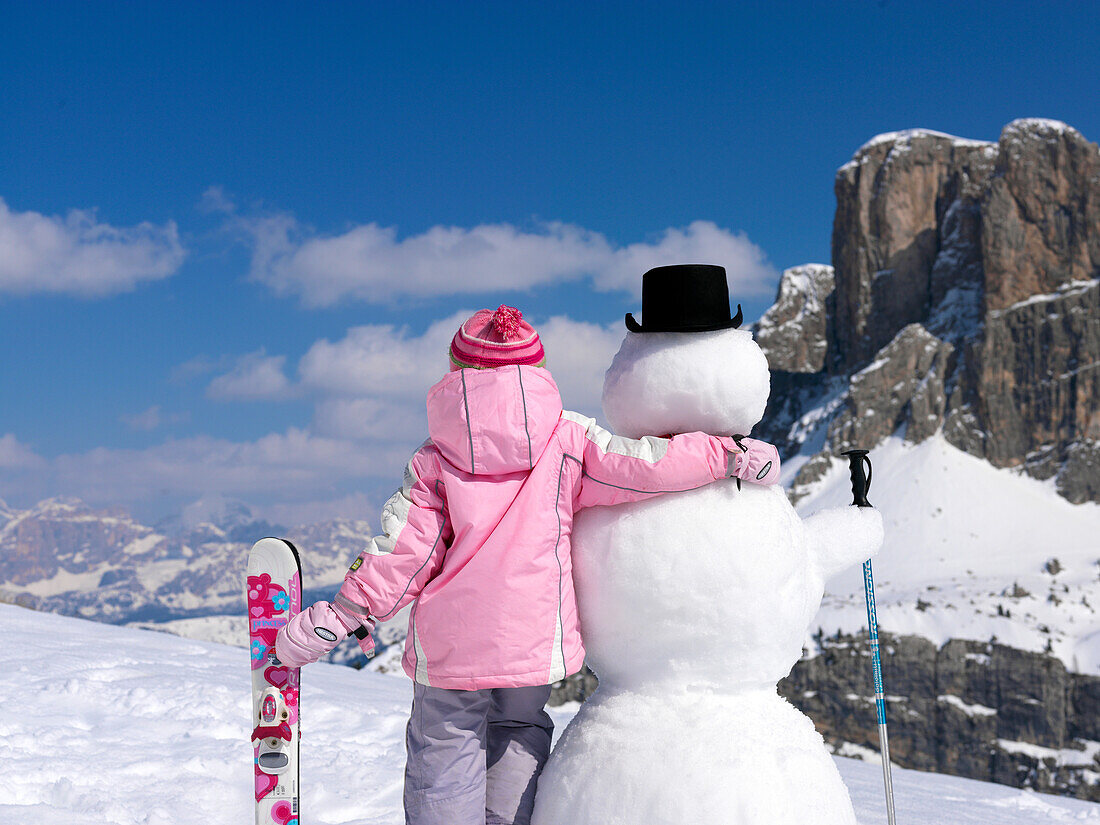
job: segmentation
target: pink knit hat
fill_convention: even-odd
[[[494,368],[512,364],[542,366],[545,362],[545,355],[539,336],[532,326],[522,319],[522,314],[518,309],[502,305],[494,311],[486,309],[477,312],[460,326],[450,345],[451,371],[466,368]]]

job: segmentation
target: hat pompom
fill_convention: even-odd
[[[452,340],[450,354],[452,364],[461,369],[470,367],[482,369],[513,365],[541,366],[545,360],[545,354],[537,332],[524,318],[518,309],[501,304],[496,310],[481,309],[462,324]]]
[[[516,339],[521,336],[520,323],[522,319],[521,310],[501,304],[493,314],[491,319],[493,328],[505,342],[511,339]]]

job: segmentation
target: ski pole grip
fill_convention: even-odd
[[[843,452],[848,457],[853,498],[853,504],[860,507],[872,507],[866,496],[871,480],[871,464],[867,450],[855,449]]]

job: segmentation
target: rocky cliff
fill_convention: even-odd
[[[1060,661],[1042,654],[1025,652],[991,642],[953,640],[939,648],[924,638],[882,636],[887,703],[887,719],[892,759],[900,765],[1100,801],[1100,677],[1069,673]],[[815,720],[816,726],[836,752],[851,755],[878,750],[878,731],[871,677],[871,651],[866,635],[818,639],[818,651],[797,664],[789,677],[780,684],[780,693]]]
[[[797,267],[784,273],[775,304],[757,325],[757,335],[773,366],[773,403],[760,430],[791,455],[805,450],[809,431],[826,426],[822,447],[796,478],[794,493],[819,478],[827,456],[856,445],[869,448],[899,429],[913,442],[940,430],[952,444],[999,467],[1016,467],[1038,478],[1053,478],[1061,494],[1074,503],[1100,499],[1100,150],[1074,129],[1054,121],[1027,119],[1008,124],[995,144],[919,130],[881,135],[863,146],[837,173],[832,267]]]
[[[873,448],[893,433],[918,443],[939,432],[956,447],[998,466],[1053,480],[1060,494],[1073,503],[1100,501],[1100,150],[1065,123],[1030,119],[1010,122],[996,143],[967,140],[924,130],[882,135],[865,144],[837,173],[832,267],[802,266],[784,272],[775,303],[757,325],[756,334],[773,368],[772,402],[760,431],[788,457],[804,461],[791,492],[796,501],[831,467],[831,457],[850,447]],[[892,752],[901,765],[1100,799],[1099,677],[1070,671],[1057,659],[984,641],[953,640],[941,646],[917,637],[892,638],[887,658]],[[871,712],[866,637],[837,635],[797,665],[782,690],[811,717],[840,753],[877,747],[877,732]]]

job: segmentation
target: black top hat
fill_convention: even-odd
[[[743,319],[740,303],[734,317],[729,317],[729,295],[725,269],[721,266],[700,264],[683,264],[657,267],[643,274],[642,297],[642,312],[645,323],[640,325],[629,312],[625,317],[626,327],[632,332],[698,332],[719,330],[739,327]]]

